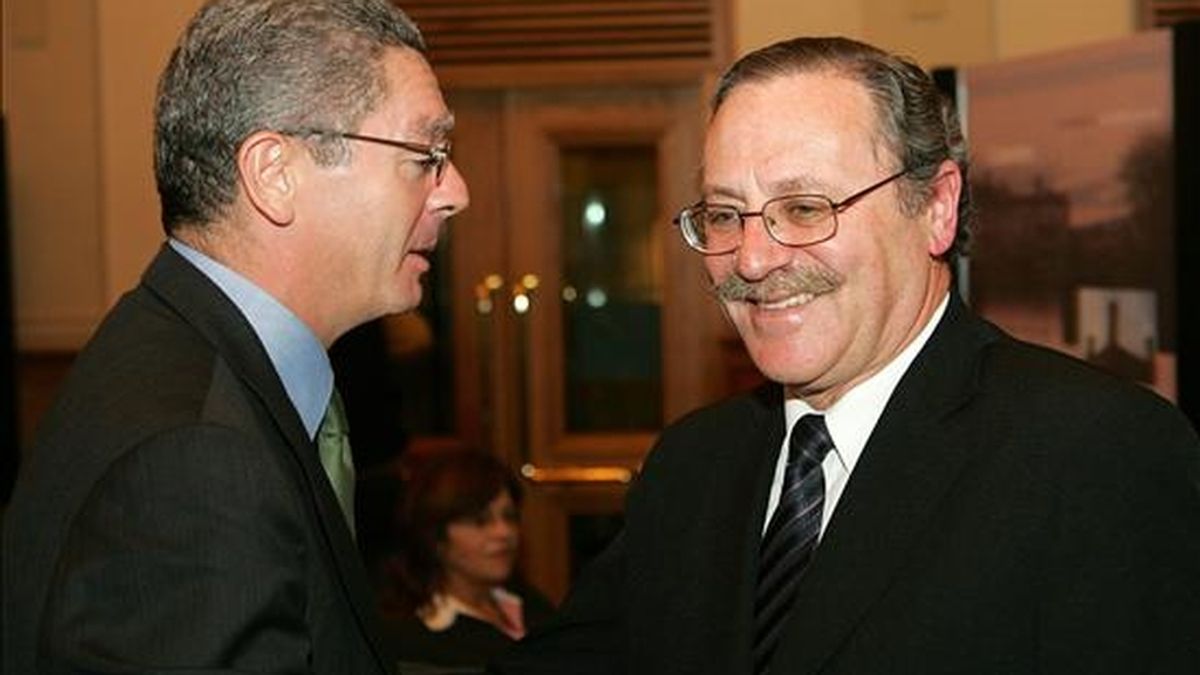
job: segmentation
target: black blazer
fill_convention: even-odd
[[[1135,385],[1125,384],[1070,358],[1016,341],[973,316],[953,297],[946,315],[901,381],[869,439],[802,582],[770,671],[774,675],[829,673],[869,674],[1200,673],[1200,445],[1192,428],[1174,407]],[[785,426],[780,388],[773,386],[692,414],[664,432],[627,500],[626,529],[614,545],[582,576],[552,627],[521,644],[494,669],[505,674],[556,673],[734,674],[751,672],[752,596],[766,497]]]
[[[458,615],[453,624],[444,630],[432,631],[413,613],[406,612],[402,615],[384,616],[384,638],[398,651],[402,664],[420,665],[458,669],[464,672],[481,673],[486,663],[501,655],[514,640],[492,624],[464,614]],[[509,585],[509,591],[515,591],[522,599],[523,620],[527,630],[534,630],[546,624],[555,609],[547,599],[534,589],[519,583]]]
[[[164,246],[137,288],[122,298],[81,353],[22,468],[6,519],[3,546],[3,661],[6,674],[78,672],[161,672],[383,673],[393,669],[378,640],[374,605],[362,564],[312,443],[251,327],[217,287],[170,248]]]

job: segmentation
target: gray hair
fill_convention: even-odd
[[[712,102],[712,111],[714,115],[733,90],[742,84],[765,81],[787,75],[825,71],[844,75],[862,84],[875,103],[879,140],[900,162],[898,169],[908,169],[909,173],[901,184],[901,209],[909,217],[918,214],[927,204],[939,163],[948,159],[956,163],[964,177],[958,205],[958,223],[955,240],[944,256],[953,268],[958,258],[966,253],[970,242],[973,213],[970,188],[967,180],[968,162],[966,145],[952,101],[939,90],[930,75],[913,62],[863,43],[841,37],[803,37],[776,43],[745,55],[726,71],[718,83]]]
[[[235,160],[238,147],[249,135],[259,130],[322,129],[352,132],[388,93],[381,57],[386,47],[406,47],[424,53],[424,42],[415,24],[388,0],[210,0],[196,14],[178,42],[159,81],[155,111],[155,168],[164,229],[169,233],[184,225],[202,226],[218,219],[235,199],[237,179]],[[344,141],[333,136],[311,139],[309,149],[318,163],[329,165],[348,160],[349,150]]]

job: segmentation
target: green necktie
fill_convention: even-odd
[[[355,472],[348,434],[349,430],[341,397],[335,388],[318,433],[317,442],[320,460],[342,510],[351,534],[355,534],[354,500]]]

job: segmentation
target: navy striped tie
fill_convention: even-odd
[[[779,502],[761,543],[755,602],[755,636],[753,648],[754,672],[759,675],[766,673],[782,629],[794,600],[800,577],[812,556],[820,533],[824,498],[824,476],[821,464],[828,452],[834,447],[822,415],[805,415],[796,422],[792,430],[784,479]]]

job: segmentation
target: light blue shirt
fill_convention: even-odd
[[[310,438],[314,439],[332,394],[334,376],[327,352],[313,331],[293,313],[267,292],[243,276],[177,239],[171,238],[167,243],[217,285],[245,317],[262,344]]]

